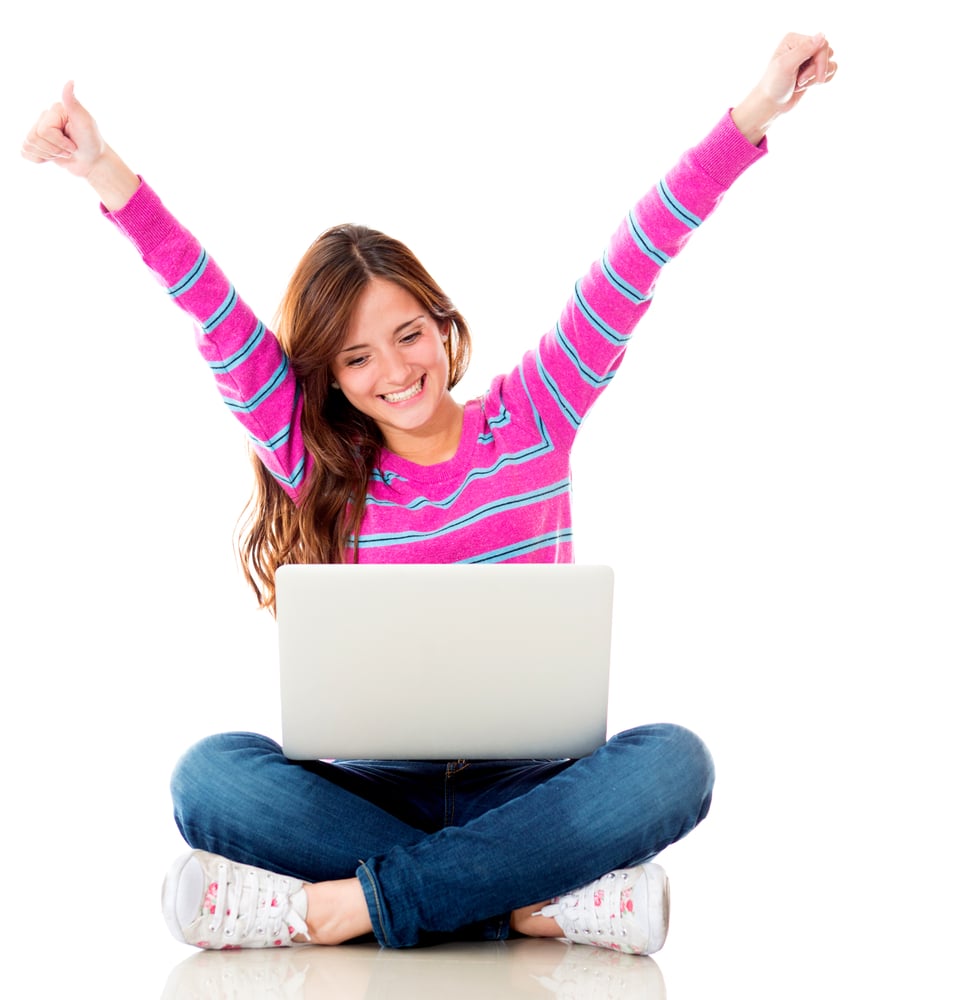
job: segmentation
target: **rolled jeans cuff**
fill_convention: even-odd
[[[452,940],[507,940],[511,934],[509,913],[445,933],[416,932],[411,940],[402,940],[396,932],[377,878],[372,868],[373,861],[362,862],[355,874],[362,886],[372,925],[372,931],[376,940],[382,947],[399,948],[428,944],[435,944]]]

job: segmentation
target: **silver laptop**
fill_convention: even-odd
[[[282,566],[276,576],[283,743],[289,759],[426,759],[575,758],[588,754],[606,740],[613,583],[612,570],[606,566],[561,564],[337,565]]]

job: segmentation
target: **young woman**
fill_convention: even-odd
[[[765,153],[764,134],[772,121],[797,105],[809,87],[829,81],[836,69],[827,39],[791,34],[781,42],[758,85],[628,213],[604,254],[577,284],[556,325],[480,398],[461,404],[450,393],[466,368],[471,335],[460,313],[405,246],[363,226],[341,226],[324,232],[306,253],[289,285],[274,335],[255,317],[195,239],[105,142],[68,83],[61,101],[42,115],[24,143],[23,156],[36,163],[52,161],[90,183],[111,220],[130,240],[173,299],[196,322],[199,347],[227,404],[246,427],[255,457],[256,487],[240,545],[244,568],[261,604],[274,612],[274,571],[287,562],[564,562],[572,559],[568,456],[580,421],[616,371],[633,328],[648,307],[659,273],[743,171]],[[173,934],[204,948],[338,943],[371,934],[384,946],[401,947],[457,937],[555,936],[644,954],[662,947],[668,922],[668,881],[652,857],[695,827],[708,811],[713,781],[711,757],[698,737],[676,725],[654,725],[619,733],[589,757],[574,761],[290,762],[271,739],[242,732],[209,737],[182,756],[172,781],[176,820],[192,850],[175,863],[164,884],[162,906]]]

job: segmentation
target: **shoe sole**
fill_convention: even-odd
[[[186,864],[193,858],[193,852],[188,852],[176,859],[164,878],[162,889],[162,909],[166,924],[174,938],[184,944],[188,943],[185,937],[177,916],[177,897],[181,873]]]
[[[645,880],[645,911],[649,917],[647,924],[647,945],[645,954],[655,953],[663,947],[668,934],[670,907],[670,890],[668,877],[661,866],[650,863],[642,866]],[[658,913],[658,920],[652,919]]]

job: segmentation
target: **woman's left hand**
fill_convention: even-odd
[[[775,105],[779,114],[790,111],[800,100],[809,87],[829,82],[837,70],[831,46],[822,33],[811,37],[790,33],[781,43],[774,54],[758,86]]]
[[[754,145],[759,142],[772,122],[779,116],[792,110],[800,101],[809,88],[829,82],[837,70],[832,48],[823,34],[812,36],[790,33],[781,42],[774,53],[760,81],[748,96],[733,109],[732,116],[740,130]]]

